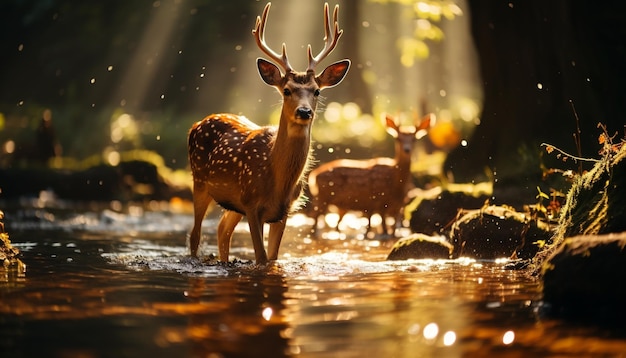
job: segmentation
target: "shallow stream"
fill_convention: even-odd
[[[308,236],[308,220],[300,215],[290,220],[278,263],[262,268],[249,261],[255,257],[245,223],[237,227],[230,255],[238,259],[227,265],[217,265],[207,257],[216,252],[216,215],[205,219],[201,260],[187,257],[185,237],[192,224],[191,213],[166,210],[147,210],[139,207],[116,210],[109,208],[13,208],[5,209],[5,225],[13,244],[21,250],[27,272],[20,274],[12,271],[0,277],[0,353],[4,357],[271,357],[292,356],[313,357],[535,357],[626,356],[626,341],[624,335],[606,328],[579,325],[542,316],[540,283],[524,271],[506,270],[504,261],[477,261],[466,259],[451,261],[384,261],[394,240],[363,239],[359,234],[337,235],[331,233],[317,240]]]

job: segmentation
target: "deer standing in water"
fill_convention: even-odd
[[[319,94],[322,89],[335,86],[341,82],[349,69],[350,61],[344,60],[334,63],[316,76],[315,66],[333,51],[343,31],[338,28],[338,4],[334,10],[331,24],[328,4],[324,4],[325,45],[319,54],[313,58],[310,44],[307,49],[309,62],[306,72],[295,72],[288,61],[285,43],[280,55],[268,47],[263,36],[270,7],[269,2],[265,7],[262,16],[257,18],[253,34],[260,49],[282,68],[283,72],[274,64],[261,58],[257,59],[257,66],[261,77],[265,83],[276,88],[283,98],[279,127],[261,127],[241,116],[230,114],[213,114],[194,124],[189,132],[188,141],[189,158],[193,179],[194,225],[189,238],[190,254],[196,257],[201,236],[201,226],[210,202],[215,201],[225,209],[218,226],[218,241],[219,261],[228,262],[231,239],[235,226],[245,215],[249,225],[257,264],[265,264],[268,260],[263,241],[264,223],[269,223],[268,252],[270,260],[276,260],[285,227],[287,216],[301,193],[303,172],[307,169],[309,157],[311,128],[314,118]]]
[[[310,191],[313,197],[314,225],[312,230],[316,233],[318,217],[327,213],[330,205],[334,206],[338,209],[340,217],[337,226],[347,211],[360,211],[368,217],[368,222],[373,214],[379,214],[383,220],[384,233],[390,235],[394,234],[396,222],[405,203],[405,197],[412,184],[410,168],[413,146],[416,140],[424,136],[434,119],[434,115],[428,114],[416,126],[400,127],[392,117],[386,116],[386,124],[388,133],[395,139],[395,158],[375,158],[367,160],[359,160],[339,159],[324,164],[311,171],[308,182]],[[394,217],[393,226],[387,227],[385,217]],[[371,223],[368,223],[367,234],[371,228]]]

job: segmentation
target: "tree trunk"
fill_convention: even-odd
[[[470,139],[468,147],[461,147],[450,153],[445,168],[454,174],[457,181],[477,179],[489,167],[500,178],[515,177],[522,179],[539,174],[538,156],[541,142],[548,142],[574,155],[578,155],[573,135],[577,130],[575,112],[580,119],[582,156],[596,157],[599,149],[597,138],[601,132],[597,127],[598,121],[606,124],[610,134],[619,131],[619,138],[623,137],[624,113],[626,109],[626,88],[621,82],[626,76],[626,27],[622,26],[626,17],[623,2],[615,1],[600,4],[587,1],[556,0],[552,1],[532,0],[518,2],[469,0],[472,34],[479,53],[484,92],[484,104],[481,122]],[[577,169],[576,165],[561,163],[559,167],[565,169]]]

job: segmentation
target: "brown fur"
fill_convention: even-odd
[[[393,235],[395,230],[395,223],[400,215],[404,204],[406,194],[412,185],[410,169],[411,159],[411,153],[416,136],[420,129],[427,129],[430,125],[430,116],[426,116],[417,127],[412,127],[407,131],[400,131],[394,120],[388,117],[387,122],[388,129],[395,139],[395,158],[376,158],[368,160],[354,160],[340,159],[322,165],[312,171],[309,176],[309,188],[313,197],[315,225],[312,230],[316,230],[319,216],[328,213],[330,205],[339,210],[340,220],[347,211],[359,211],[369,218],[374,214],[378,214],[385,220],[386,216],[394,218],[394,224],[388,228],[383,221],[383,230],[386,234]],[[366,233],[371,229],[369,224]]]
[[[231,114],[214,114],[193,125],[188,138],[190,164],[193,177],[194,225],[189,237],[190,254],[196,257],[201,235],[201,226],[209,204],[214,201],[226,209],[219,222],[217,235],[220,261],[228,261],[230,242],[236,225],[245,215],[248,221],[257,263],[264,264],[268,260],[263,241],[264,224],[269,223],[268,251],[270,260],[276,259],[290,209],[301,193],[303,173],[308,166],[310,146],[310,136],[319,94],[322,89],[340,84],[347,72],[350,64],[349,60],[339,61],[329,66],[316,77],[314,69],[317,62],[332,51],[341,33],[337,24],[337,6],[333,15],[335,32],[331,38],[328,32],[330,28],[328,5],[324,5],[327,43],[318,57],[311,58],[306,72],[294,72],[289,64],[284,44],[282,57],[268,48],[264,39],[264,30],[270,6],[269,2],[265,8],[262,17],[258,17],[253,32],[259,48],[283,68],[285,75],[275,64],[263,59],[256,60],[259,73],[265,83],[276,88],[284,98],[278,127],[260,127],[244,117]]]

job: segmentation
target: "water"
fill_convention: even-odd
[[[315,240],[307,236],[307,220],[299,215],[290,221],[278,263],[261,268],[250,262],[254,256],[246,226],[238,225],[231,252],[239,260],[227,265],[217,265],[206,257],[201,260],[187,258],[184,238],[192,221],[190,213],[132,207],[117,211],[101,208],[7,209],[5,222],[13,244],[22,251],[27,273],[0,276],[0,351],[2,357],[272,357],[291,356],[314,357],[431,357],[626,356],[626,341],[621,333],[598,327],[579,325],[542,316],[540,283],[525,272],[505,269],[503,262],[451,261],[384,261],[393,241],[364,239],[348,230],[348,235],[333,235]],[[215,215],[206,219],[202,253],[216,253]],[[358,220],[351,225],[358,232]]]

